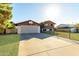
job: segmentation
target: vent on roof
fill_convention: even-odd
[[[29,21],[29,24],[33,24],[33,22],[31,21]]]

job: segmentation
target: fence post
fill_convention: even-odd
[[[69,28],[69,39],[71,39],[71,28]]]

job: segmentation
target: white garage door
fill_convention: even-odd
[[[17,27],[18,31],[19,34],[24,33],[40,33],[40,26],[19,26]]]

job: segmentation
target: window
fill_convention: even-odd
[[[52,29],[49,30],[52,31]]]
[[[46,31],[46,29],[43,29],[43,31]]]
[[[48,26],[48,24],[45,24],[45,26]]]
[[[53,24],[50,25],[53,26]]]

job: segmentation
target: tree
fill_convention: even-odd
[[[11,29],[15,29],[15,26],[13,22],[7,22],[6,27],[6,28]]]
[[[79,23],[75,24],[76,31],[78,32],[79,28]]]
[[[9,21],[12,17],[12,7],[10,3],[0,3],[0,28],[5,30],[3,31],[5,32],[7,22],[9,22]]]

